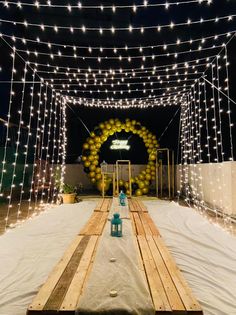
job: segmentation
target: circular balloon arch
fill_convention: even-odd
[[[114,133],[123,131],[127,132],[131,132],[138,135],[143,141],[147,150],[148,156],[148,162],[145,169],[137,176],[131,178],[132,194],[140,196],[148,193],[152,179],[154,181],[156,176],[155,169],[156,151],[159,145],[155,135],[149,131],[146,127],[141,125],[141,123],[135,120],[126,119],[124,122],[116,118],[101,123],[97,126],[94,129],[83,145],[82,159],[84,166],[84,170],[89,176],[91,181],[97,188],[100,192],[102,189],[102,177],[101,168],[99,164],[99,154],[102,144],[107,141],[108,137],[113,135]],[[127,192],[129,195],[129,183],[120,179],[119,184],[120,188]],[[112,178],[106,175],[104,183],[104,190],[107,191],[112,184]]]

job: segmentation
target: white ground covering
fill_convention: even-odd
[[[220,228],[211,224],[192,209],[181,207],[172,203],[156,201],[144,201],[151,215],[161,232],[166,243],[198,299],[203,307],[205,315],[236,315],[236,238],[228,234]],[[47,278],[50,272],[60,258],[71,241],[88,219],[97,203],[93,201],[85,201],[79,204],[58,207],[40,215],[32,220],[26,222],[17,228],[0,237],[0,315],[25,315],[26,309],[41,285]]]
[[[75,236],[89,218],[96,205],[97,201],[85,201],[78,204],[70,205],[62,205],[43,213],[12,230],[0,237],[0,315],[25,315],[27,307],[31,302],[40,287],[45,281],[53,268]]]
[[[159,229],[167,245],[174,257],[178,265],[183,272],[185,277],[204,310],[204,315],[236,315],[236,238],[227,233],[219,227],[210,223],[198,213],[191,209],[178,206],[177,204],[160,201],[144,201],[152,217]]]

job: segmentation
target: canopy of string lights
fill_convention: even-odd
[[[223,162],[234,160],[234,122],[235,92],[232,87],[234,83],[235,56],[236,8],[233,0],[137,1],[95,1],[53,0],[27,1],[5,0],[0,2],[0,36],[1,58],[0,63],[1,99],[1,159],[0,188],[1,198],[6,199],[8,206],[4,215],[5,229],[9,224],[9,217],[18,191],[17,210],[17,220],[21,217],[23,200],[28,200],[27,217],[37,213],[42,206],[54,203],[64,183],[66,158],[67,152],[72,146],[70,140],[67,148],[67,128],[72,127],[66,117],[85,109],[92,117],[96,113],[111,111],[145,111],[151,110],[152,116],[155,111],[162,109],[160,120],[164,120],[166,125],[165,132],[174,119],[178,118],[176,133],[171,137],[177,139],[176,152],[179,178],[178,195],[184,194],[186,203],[192,202],[198,209],[203,210],[209,206],[205,202],[201,164],[217,164],[221,167]],[[222,178],[218,177],[216,190],[214,183],[210,180],[211,191],[213,195],[224,189]],[[170,108],[176,108],[173,119],[166,121],[164,111]],[[213,206],[215,212],[223,208],[223,198],[217,206]]]

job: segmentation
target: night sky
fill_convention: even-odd
[[[108,10],[104,12],[100,10],[74,10],[70,13],[63,9],[38,9],[25,7],[21,10],[12,5],[8,9],[0,5],[0,18],[5,19],[25,20],[40,24],[65,25],[99,27],[119,27],[132,25],[137,26],[159,25],[166,24],[172,21],[176,23],[185,22],[188,18],[192,20],[212,18],[236,13],[236,0],[214,0],[210,6],[205,4],[199,5],[194,4],[188,5],[171,6],[168,10],[162,7],[154,7],[146,9],[140,9],[135,13],[130,10],[117,10],[115,14]],[[56,35],[53,30],[41,31],[37,28],[27,28],[6,23],[0,24],[0,31],[7,35],[12,35],[34,39],[39,36],[41,41],[83,46],[114,47],[156,45],[176,42],[176,39],[188,40],[236,30],[236,18],[231,22],[206,23],[189,26],[164,29],[159,33],[155,30],[148,30],[141,34],[137,31],[129,32],[117,32],[113,34],[106,32],[101,36],[96,32],[89,32],[83,33],[79,31],[74,34],[61,30]],[[68,146],[67,151],[67,163],[74,163],[82,153],[82,145],[89,135],[84,125],[91,131],[102,121],[112,118],[124,119],[128,118],[138,120],[159,138],[161,147],[167,147],[174,150],[177,154],[179,139],[180,105],[141,109],[105,109],[89,108],[84,105],[71,105],[67,109]],[[52,60],[47,56],[41,56],[37,57],[21,52],[22,58],[34,62],[73,67],[104,69],[137,68],[142,64],[146,67],[150,67],[183,62],[218,54],[220,48],[205,51],[179,55],[176,59],[174,56],[158,57],[154,60],[149,59],[144,62],[138,58],[129,63],[128,59],[121,61],[107,58],[100,63],[96,60],[86,59],[60,58],[56,57]],[[130,134],[117,134],[117,138],[124,139],[129,137],[132,148],[128,153],[122,152],[112,153],[109,148],[110,138],[101,150],[101,159],[105,158],[109,162],[113,162],[118,158],[129,158],[134,163],[147,163],[147,156],[144,145],[137,136]],[[0,66],[2,70],[0,74],[0,80],[9,80],[11,71],[11,65],[9,57],[9,47],[0,38]],[[228,47],[230,66],[229,78],[231,87],[236,86],[236,39],[234,38]],[[108,95],[104,91],[100,93],[94,91],[91,96],[89,87],[84,88],[78,87],[78,93],[68,92],[66,87],[61,89],[61,94],[82,97],[104,98]],[[0,83],[0,94],[1,100],[0,117],[6,120],[6,115],[8,104],[9,85]],[[191,49],[196,49],[200,43],[175,46],[168,48],[169,53]],[[109,95],[115,99],[129,97],[143,97],[143,91],[134,91],[129,95],[126,91],[121,97],[120,92],[115,95]],[[49,52],[48,47],[33,43],[27,43],[27,49],[34,51]],[[89,53],[87,48],[78,52],[84,55],[99,56],[105,56],[107,53],[93,51]],[[134,1],[103,1],[103,5],[121,4],[132,5]],[[163,47],[145,50],[145,55],[152,54],[163,54]],[[25,49],[24,44],[17,40],[14,44],[10,38],[6,38],[9,44],[14,45],[19,49]],[[236,92],[234,87],[230,91],[232,99],[236,99]],[[164,86],[157,79],[154,84],[157,89]],[[136,80],[139,90],[143,87],[141,78]],[[98,1],[86,1],[86,5],[98,4]],[[221,38],[213,43],[219,45],[226,39]],[[71,54],[71,50],[62,48],[62,53]],[[232,116],[235,123],[236,111],[234,105]],[[209,47],[212,42],[207,41],[201,46]],[[174,118],[166,132],[162,135],[168,123]],[[53,2],[68,5],[67,1],[51,1]],[[77,4],[78,1],[71,0],[69,4]],[[127,57],[130,55],[123,50],[122,54]],[[134,51],[132,56],[141,54],[137,51]],[[48,74],[44,72],[43,77],[48,79]],[[181,87],[184,83],[180,81],[177,86]],[[52,48],[51,52],[56,53],[57,49]],[[18,65],[18,69],[23,67],[23,63]],[[157,3],[157,1],[149,1],[149,3]],[[136,5],[143,2],[135,1]],[[52,73],[50,77],[57,78]],[[198,70],[204,71],[204,67]],[[119,86],[118,91],[123,89]],[[176,81],[173,86],[177,85]]]

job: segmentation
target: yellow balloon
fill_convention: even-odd
[[[144,188],[145,184],[144,186],[144,182],[140,181],[138,183],[140,189]]]
[[[94,185],[96,182],[96,178],[91,178],[91,181]]]
[[[88,160],[91,161],[95,160],[94,159],[94,157],[95,156],[92,155],[88,156]]]
[[[119,180],[119,186],[124,186],[124,181],[123,180]]]
[[[109,122],[111,125],[114,125],[115,122],[114,119],[110,119]]]
[[[99,164],[98,160],[94,160],[93,162],[92,160],[92,164],[96,166]]]
[[[86,156],[82,156],[82,161],[86,161],[87,159],[87,157]]]
[[[89,168],[90,170],[91,171],[95,171],[96,169],[96,167],[93,163],[92,166],[91,164]]]
[[[150,174],[146,174],[145,178],[146,176],[146,180],[151,180],[151,175]]]
[[[94,144],[94,141],[91,139],[89,139],[88,142],[91,146],[92,145]]]
[[[98,173],[96,175],[96,180],[100,180],[102,176],[100,175],[102,174]]]
[[[156,160],[156,156],[153,154],[152,153],[149,157],[150,160],[152,161]]]
[[[101,173],[101,168],[99,167],[97,167],[95,171],[97,174],[100,173]]]
[[[144,183],[145,186],[148,187],[149,187],[149,180],[145,180]],[[151,180],[151,175],[150,178]]]
[[[89,149],[89,144],[88,143],[84,143],[83,145],[83,149]]]
[[[90,137],[95,137],[95,133],[93,132],[91,132],[90,135]]]
[[[89,167],[90,166],[90,162],[89,161],[85,161],[84,165],[85,167]]]
[[[94,178],[96,174],[95,175],[95,171],[94,173],[93,171],[89,173],[90,178]]]
[[[104,123],[100,123],[99,125],[100,129],[104,129],[105,126]]]
[[[127,190],[129,187],[129,182],[125,182],[124,185]]]
[[[143,195],[144,194],[147,194],[148,192],[148,188],[146,187],[145,186],[142,190]]]
[[[144,180],[144,176],[145,175],[142,174],[138,175],[138,176],[140,180]]]
[[[136,196],[141,196],[142,194],[142,193],[141,189],[137,189],[135,193]]]
[[[110,183],[109,183],[106,181],[105,180],[103,184],[102,180],[99,180],[97,183],[97,188],[101,193],[104,186],[104,190],[105,192],[109,189]]]

